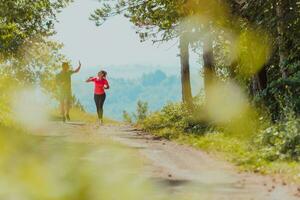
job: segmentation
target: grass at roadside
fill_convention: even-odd
[[[223,159],[235,164],[240,170],[272,175],[277,175],[289,181],[293,182],[300,183],[300,163],[295,161],[272,161],[272,162],[262,158],[261,152],[257,151],[252,143],[247,140],[242,140],[241,138],[237,138],[220,133],[209,133],[205,135],[187,134],[174,131],[176,130],[167,129],[163,129],[152,134],[171,140],[173,140],[179,143],[188,145],[205,151],[212,154],[218,158]]]
[[[89,123],[93,123],[97,122],[97,116],[94,114],[89,113],[87,112],[81,111],[81,110],[77,108],[74,108],[70,110],[70,116],[72,121],[79,121]],[[60,112],[58,109],[51,111],[51,118],[57,119],[60,120]],[[104,122],[107,124],[118,124],[118,122],[114,120],[108,118],[104,118]]]

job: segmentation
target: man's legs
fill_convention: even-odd
[[[64,101],[65,105],[65,116],[68,121],[70,121],[70,117],[69,113],[72,105],[72,96],[71,92],[69,92],[66,94],[65,103]]]
[[[72,97],[71,93],[67,93],[65,92],[61,94],[60,104],[61,110],[62,120],[65,122],[67,119],[69,122],[70,118],[69,114],[72,102]]]
[[[65,108],[66,106],[65,111],[66,114],[65,115],[67,120],[70,121],[70,117],[69,114],[71,107],[71,100],[69,99],[67,99],[65,103]]]
[[[66,120],[65,115],[65,99],[63,98],[61,98],[60,103],[61,110],[61,114],[63,122],[67,121]]]

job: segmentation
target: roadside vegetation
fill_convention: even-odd
[[[287,116],[279,122],[275,122],[269,121],[265,114],[256,113],[260,116],[257,124],[251,124],[251,134],[244,134],[243,129],[240,132],[232,131],[229,124],[222,125],[210,122],[207,118],[203,104],[201,103],[191,111],[184,105],[180,103],[170,103],[161,110],[150,114],[144,119],[137,120],[135,124],[140,128],[147,132],[159,137],[195,147],[204,150],[208,153],[231,162],[238,166],[240,170],[273,175],[278,175],[290,181],[300,182],[300,165],[299,161],[300,157],[300,121],[292,111],[284,115]],[[194,102],[201,102],[199,99],[195,99]]]

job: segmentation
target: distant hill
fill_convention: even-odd
[[[121,121],[123,109],[129,112],[134,112],[136,108],[136,104],[138,100],[147,101],[149,105],[150,110],[153,111],[157,110],[164,106],[168,102],[177,102],[181,100],[181,88],[180,77],[173,75],[168,75],[159,69],[155,71],[142,74],[139,77],[134,79],[114,78],[109,78],[111,89],[107,93],[107,100],[105,104],[105,115]],[[88,112],[95,112],[95,107],[93,97],[93,83],[88,84],[77,78],[73,82],[74,93],[84,106]],[[194,94],[200,91],[202,87],[202,82],[200,78],[194,75],[192,77]]]

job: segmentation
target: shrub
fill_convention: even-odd
[[[142,121],[146,119],[148,112],[148,103],[146,102],[144,102],[140,100],[137,103],[136,113],[135,117],[137,121]]]
[[[193,110],[188,109],[185,105],[178,103],[170,103],[164,107],[161,111],[153,113],[146,118],[141,124],[144,130],[151,131],[156,131],[165,129],[172,130],[176,130],[179,132],[201,134],[205,133],[208,128],[210,127],[206,121],[201,120],[200,112],[201,114],[201,106],[197,106],[197,104]]]
[[[275,124],[273,124],[261,131],[261,133],[258,139],[258,142],[261,148],[260,150],[263,156],[264,157],[269,160],[295,160],[300,161],[300,120],[294,117],[295,118],[290,118],[284,121],[278,122]]]
[[[123,121],[130,124],[134,122],[141,123],[147,118],[149,112],[148,103],[140,100],[137,103],[136,109],[136,113],[131,113],[133,114],[128,113],[125,109],[123,112]]]
[[[130,124],[132,123],[132,118],[130,114],[126,111],[124,109],[123,114],[123,121]]]

